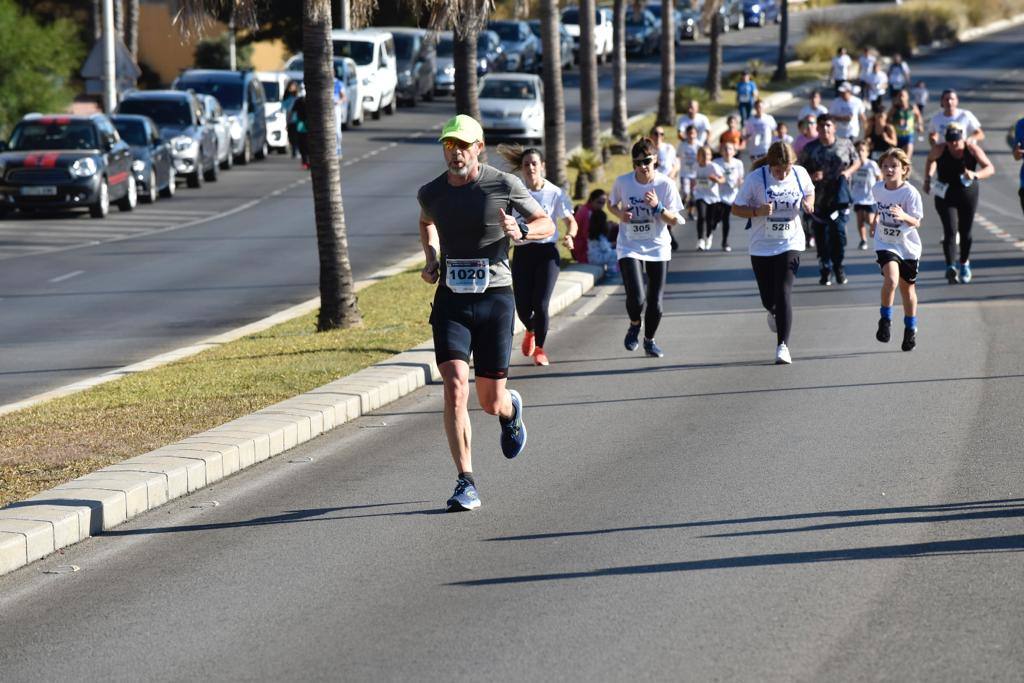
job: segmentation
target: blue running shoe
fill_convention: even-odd
[[[447,512],[468,511],[477,509],[482,505],[473,483],[460,477],[457,481],[452,497],[447,500]]]
[[[959,274],[960,282],[965,284],[971,282],[972,278],[972,273],[971,268],[969,263],[963,263],[960,265]]]
[[[641,326],[630,324],[624,342],[625,349],[629,351],[635,351],[639,346],[639,337]]]
[[[651,357],[660,358],[664,356],[663,352],[653,339],[645,339],[643,344],[646,355]]]
[[[523,419],[523,404],[520,394],[515,390],[509,390],[515,413],[514,417],[507,423],[499,420],[501,427],[501,446],[504,456],[509,459],[515,458],[524,450],[527,439],[527,433]]]

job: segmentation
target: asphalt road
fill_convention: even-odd
[[[12,402],[163,353],[256,320],[317,295],[317,263],[310,187],[306,176],[293,161],[274,155],[268,161],[237,168],[199,191],[182,188],[177,197],[123,215],[116,210],[103,222],[80,215],[0,220],[0,404]],[[356,277],[364,277],[417,250],[415,191],[442,169],[435,131],[452,112],[451,97],[432,103],[423,103],[344,134],[343,189],[352,262]],[[727,65],[736,68],[755,56],[773,63],[778,36],[776,27],[729,33],[724,39]],[[629,71],[630,115],[655,106],[660,68],[656,59],[631,62]],[[703,79],[707,51],[706,40],[680,48],[679,81],[697,83]],[[565,73],[569,146],[579,143],[578,68]],[[610,66],[601,66],[602,120],[609,121],[611,106]],[[794,13],[794,43],[805,22],[818,12]],[[832,14],[863,12],[859,6],[828,9]]]
[[[0,580],[0,670],[12,680],[77,679],[534,680],[1019,680],[1024,667],[1024,549],[1020,407],[1024,394],[1024,251],[980,228],[976,233],[975,280],[970,286],[945,285],[934,213],[927,209],[918,348],[910,354],[874,341],[880,279],[868,251],[851,253],[847,287],[819,288],[810,252],[795,288],[794,365],[773,366],[774,339],[759,307],[741,229],[732,254],[681,252],[673,259],[659,341],[668,355],[656,361],[623,351],[624,303],[620,287],[604,287],[576,307],[597,308],[589,317],[560,316],[548,346],[554,363],[537,369],[516,355],[511,382],[524,395],[530,439],[522,458],[508,463],[499,455],[495,420],[474,410],[475,469],[484,507],[476,513],[440,514],[454,479],[441,426],[441,389],[435,385],[277,458]],[[990,84],[1019,60],[1020,29],[960,49],[962,88],[1004,95]],[[982,188],[993,215],[1012,206],[995,179]],[[919,66],[943,74],[953,67],[947,53]],[[972,108],[1007,115],[1005,104],[979,102]],[[82,569],[73,575],[41,573],[69,563]],[[1004,224],[1020,238],[1021,220]]]

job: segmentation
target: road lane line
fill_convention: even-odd
[[[57,283],[72,279],[73,278],[84,273],[86,271],[78,270],[53,278],[48,281],[51,283]]]

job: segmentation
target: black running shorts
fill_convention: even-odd
[[[889,262],[894,262],[898,263],[899,273],[900,278],[910,284],[915,284],[919,270],[919,260],[903,260],[899,255],[893,252],[885,250],[876,251],[877,257],[877,263],[882,266]]]
[[[503,379],[507,377],[510,360],[515,316],[515,304],[511,287],[498,287],[479,294],[456,294],[443,285],[438,285],[430,318],[432,329],[436,360],[438,364],[453,360],[469,361],[473,357],[476,376],[491,379]]]

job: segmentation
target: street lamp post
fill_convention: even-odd
[[[116,79],[115,40],[113,8],[113,0],[103,0],[103,39],[104,43],[103,62],[103,95],[105,111],[109,114],[113,112],[117,104]]]

